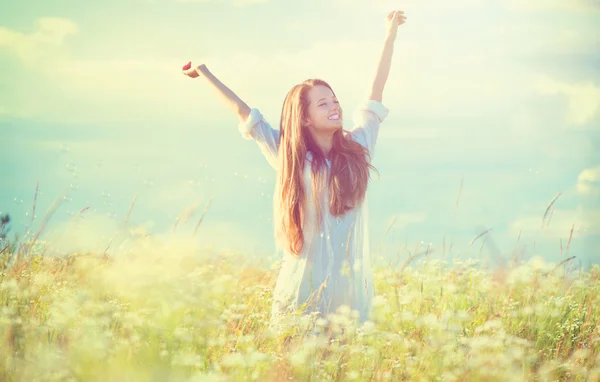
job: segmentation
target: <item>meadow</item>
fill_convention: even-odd
[[[232,380],[483,381],[600,381],[600,266],[594,265],[589,271],[569,272],[566,266],[548,264],[539,258],[514,262],[503,268],[479,266],[478,261],[447,261],[430,256],[420,261],[374,265],[376,295],[371,320],[358,325],[355,313],[344,307],[326,318],[298,314],[290,316],[283,333],[269,330],[271,294],[278,271],[277,263],[239,253],[223,251],[198,254],[191,246],[177,245],[146,235],[124,250],[71,253],[65,256],[48,256],[46,243],[23,237],[18,245],[5,238],[0,247],[0,304],[0,381],[228,381]]]

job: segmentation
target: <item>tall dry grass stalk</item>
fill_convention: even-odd
[[[576,256],[572,256],[572,257],[566,259],[562,261],[558,264],[550,271],[545,274],[546,276],[551,274],[552,273],[562,265],[563,265],[572,260],[576,258]]]
[[[67,191],[63,196],[58,198],[50,207],[41,222],[40,227],[38,230],[29,246],[29,247],[25,256],[27,257],[30,255],[34,245],[41,234],[45,229],[49,221],[54,214],[58,209],[63,200],[69,195]],[[20,251],[17,251],[17,259],[18,257]],[[21,249],[21,244],[20,247]]]
[[[39,182],[36,182],[36,188],[35,190],[33,203],[32,210],[31,223],[33,227],[33,225],[35,218],[35,214],[37,198],[39,187]]]
[[[489,236],[486,236],[482,241],[482,243],[479,250],[478,255],[478,257],[480,257],[484,246]]]
[[[570,232],[566,248],[565,253],[565,255],[566,257],[569,251],[570,246],[573,235],[575,225],[573,224],[571,229]]]
[[[184,225],[189,219],[197,210],[199,207],[201,203],[199,202],[195,202],[192,206],[185,209],[178,215],[172,228],[171,233],[172,234],[174,234],[176,229],[178,226],[180,221],[183,220]]]
[[[107,253],[110,248],[111,247],[114,240],[124,232],[125,232],[127,224],[129,220],[130,215],[134,205],[137,199],[137,195],[135,195],[131,203],[128,211],[125,217],[123,224],[121,228],[109,241],[103,253],[103,258],[107,258]]]
[[[382,238],[382,239],[379,244],[378,247],[377,251],[380,252],[383,245],[383,242],[387,236],[389,232],[390,231],[397,220],[398,216],[396,215],[395,214],[391,221],[386,228],[386,229]]]
[[[123,231],[125,230],[130,217],[131,212],[136,201],[138,196],[136,195],[135,195],[131,203],[128,211],[125,217],[121,231]]]
[[[194,238],[200,226],[203,221],[208,209],[212,202],[212,198],[210,198],[205,207],[199,219],[192,235]]]
[[[384,238],[386,237],[388,233],[395,223],[397,219],[397,217],[399,216],[395,215],[392,220],[388,225],[384,233]]]
[[[87,207],[85,207],[79,210],[78,213],[73,216],[72,221],[74,221],[78,222],[81,217],[82,217],[84,212],[88,211],[91,207],[89,206]]]
[[[555,206],[553,205],[551,210],[550,211],[546,225],[546,229],[550,225],[554,210],[555,210]]]
[[[541,225],[542,229],[543,229],[546,217],[547,217],[550,210],[558,198],[561,196],[562,192],[558,192],[557,194],[551,201],[546,208],[542,218],[542,223]]]
[[[415,249],[415,250],[411,256],[409,256],[399,268],[398,270],[398,274],[401,274],[408,265],[416,259],[423,256],[429,257],[428,256],[435,251],[431,250],[429,246],[428,247],[425,251],[417,252],[418,243]]]
[[[491,228],[484,231],[479,234],[473,239],[471,241],[468,245],[467,247],[470,247],[476,240],[485,235],[490,231],[493,229]]]

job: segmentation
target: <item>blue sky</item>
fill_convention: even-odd
[[[479,245],[467,247],[472,238],[485,228],[493,228],[482,255],[510,256],[518,239],[526,257],[541,256],[551,261],[560,261],[560,241],[565,247],[571,228],[575,226],[570,252],[585,264],[598,263],[600,243],[600,52],[600,3],[591,0],[517,1],[422,1],[347,0],[298,2],[266,0],[109,1],[96,4],[66,0],[52,3],[29,1],[0,5],[0,130],[2,174],[0,181],[0,210],[13,216],[13,231],[22,232],[29,224],[36,181],[40,186],[35,227],[52,202],[69,189],[69,194],[53,218],[46,236],[50,240],[64,230],[74,213],[90,205],[79,222],[83,239],[70,238],[61,244],[66,251],[103,245],[120,229],[132,199],[138,195],[128,223],[131,230],[169,236],[177,216],[188,209],[191,219],[179,223],[175,233],[188,238],[209,198],[213,200],[194,245],[228,248],[262,254],[273,253],[271,202],[275,176],[253,142],[243,140],[237,130],[238,122],[202,79],[192,80],[181,75],[178,69],[188,61],[203,62],[252,107],[257,107],[276,126],[285,94],[294,84],[311,77],[323,78],[333,86],[347,115],[366,97],[383,41],[386,13],[393,9],[403,9],[409,20],[399,29],[392,68],[382,101],[391,110],[382,127],[373,164],[379,169],[369,188],[371,247],[393,257],[405,243],[412,249],[419,241],[432,242],[441,257],[442,240],[453,243],[453,256],[478,254]],[[550,225],[541,228],[542,215],[548,203],[560,191]],[[382,234],[393,220],[393,228],[385,239]],[[463,184],[457,208],[456,203],[461,178]]]

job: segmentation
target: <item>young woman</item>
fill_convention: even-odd
[[[240,119],[239,129],[244,139],[255,140],[271,166],[277,170],[277,181],[274,196],[274,226],[276,242],[284,254],[279,275],[273,295],[272,324],[276,324],[285,313],[301,309],[306,313],[315,312],[324,318],[344,305],[357,312],[360,323],[369,317],[374,290],[370,265],[366,191],[369,179],[372,159],[380,125],[389,111],[382,103],[382,93],[389,74],[398,25],[404,24],[406,18],[403,11],[391,11],[387,17],[387,34],[369,97],[356,112],[356,127],[350,131],[343,129],[343,113],[333,89],[325,82],[317,79],[307,80],[293,87],[286,96],[282,110],[279,130],[273,129],[257,109],[251,108],[219,80],[203,65],[183,69],[183,74],[193,78],[202,76],[214,87]]]

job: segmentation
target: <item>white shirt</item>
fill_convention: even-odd
[[[367,321],[370,312],[374,291],[370,262],[368,228],[368,206],[366,193],[363,203],[339,217],[331,216],[328,206],[329,188],[324,189],[321,198],[323,221],[321,230],[317,230],[316,217],[316,210],[312,193],[312,173],[310,169],[311,153],[308,152],[304,168],[304,186],[306,198],[306,210],[304,225],[304,246],[298,257],[284,250],[280,271],[273,294],[271,324],[277,324],[278,319],[289,310],[299,309],[306,302],[305,313],[317,312],[324,318],[344,304],[359,313],[359,322]],[[368,149],[372,159],[380,125],[387,116],[389,111],[380,101],[368,100],[359,106],[354,115],[355,126],[349,134],[352,139]],[[257,109],[253,108],[247,120],[239,125],[239,131],[246,140],[254,139],[271,166],[276,170],[280,131],[272,128]]]

